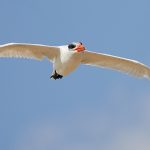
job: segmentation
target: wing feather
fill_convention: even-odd
[[[41,60],[46,57],[47,57],[51,60],[56,57],[59,53],[59,48],[57,47],[43,45],[35,44],[31,44],[15,43],[7,43],[9,44],[0,45],[0,57],[8,57],[25,58],[29,58],[34,59]]]
[[[147,66],[137,61],[120,57],[118,57],[110,55],[100,53],[96,53],[88,51],[85,51],[83,55],[83,58],[82,63],[87,65],[91,65],[93,66],[106,68],[113,69],[119,71],[139,77],[145,77],[149,79],[150,79],[150,68]]]

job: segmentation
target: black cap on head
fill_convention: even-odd
[[[77,46],[74,44],[69,44],[68,47],[69,49],[73,49]]]

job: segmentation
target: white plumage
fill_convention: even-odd
[[[86,51],[85,48],[82,43],[78,42],[80,43],[73,43],[68,45],[60,46],[51,46],[35,44],[30,44],[12,43],[1,45],[0,46],[0,57],[11,57],[28,58],[40,60],[44,59],[46,56],[53,64],[53,72],[51,78],[57,79],[62,78],[62,77],[67,75],[74,70],[81,64],[84,64],[99,67],[107,68],[119,71],[139,77],[145,77],[149,79],[150,79],[150,68],[147,66],[137,61],[120,57],[99,53],[92,52],[90,51]]]
[[[150,68],[147,66],[137,61],[120,57],[118,57],[110,55],[98,53],[90,52],[86,51],[84,55],[84,59],[83,59],[82,63],[92,65],[94,66],[107,68],[119,71],[139,77],[146,77],[150,79]]]

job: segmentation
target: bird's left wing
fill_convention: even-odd
[[[85,64],[100,67],[112,69],[123,72],[129,74],[139,77],[145,77],[149,79],[150,79],[150,68],[147,66],[137,61],[120,57],[118,57],[110,55],[99,53],[89,52],[91,51],[85,51],[83,54],[83,56],[82,63]]]
[[[30,58],[34,59],[41,60],[46,57],[47,57],[51,60],[52,60],[59,54],[59,50],[60,50],[58,47],[50,46],[35,44],[30,44],[14,43],[10,43],[8,44],[0,45],[0,57],[13,57],[26,58]]]

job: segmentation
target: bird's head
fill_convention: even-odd
[[[69,44],[68,47],[69,50],[74,50],[78,52],[81,52],[85,50],[85,46],[80,42],[74,43],[76,42]]]

